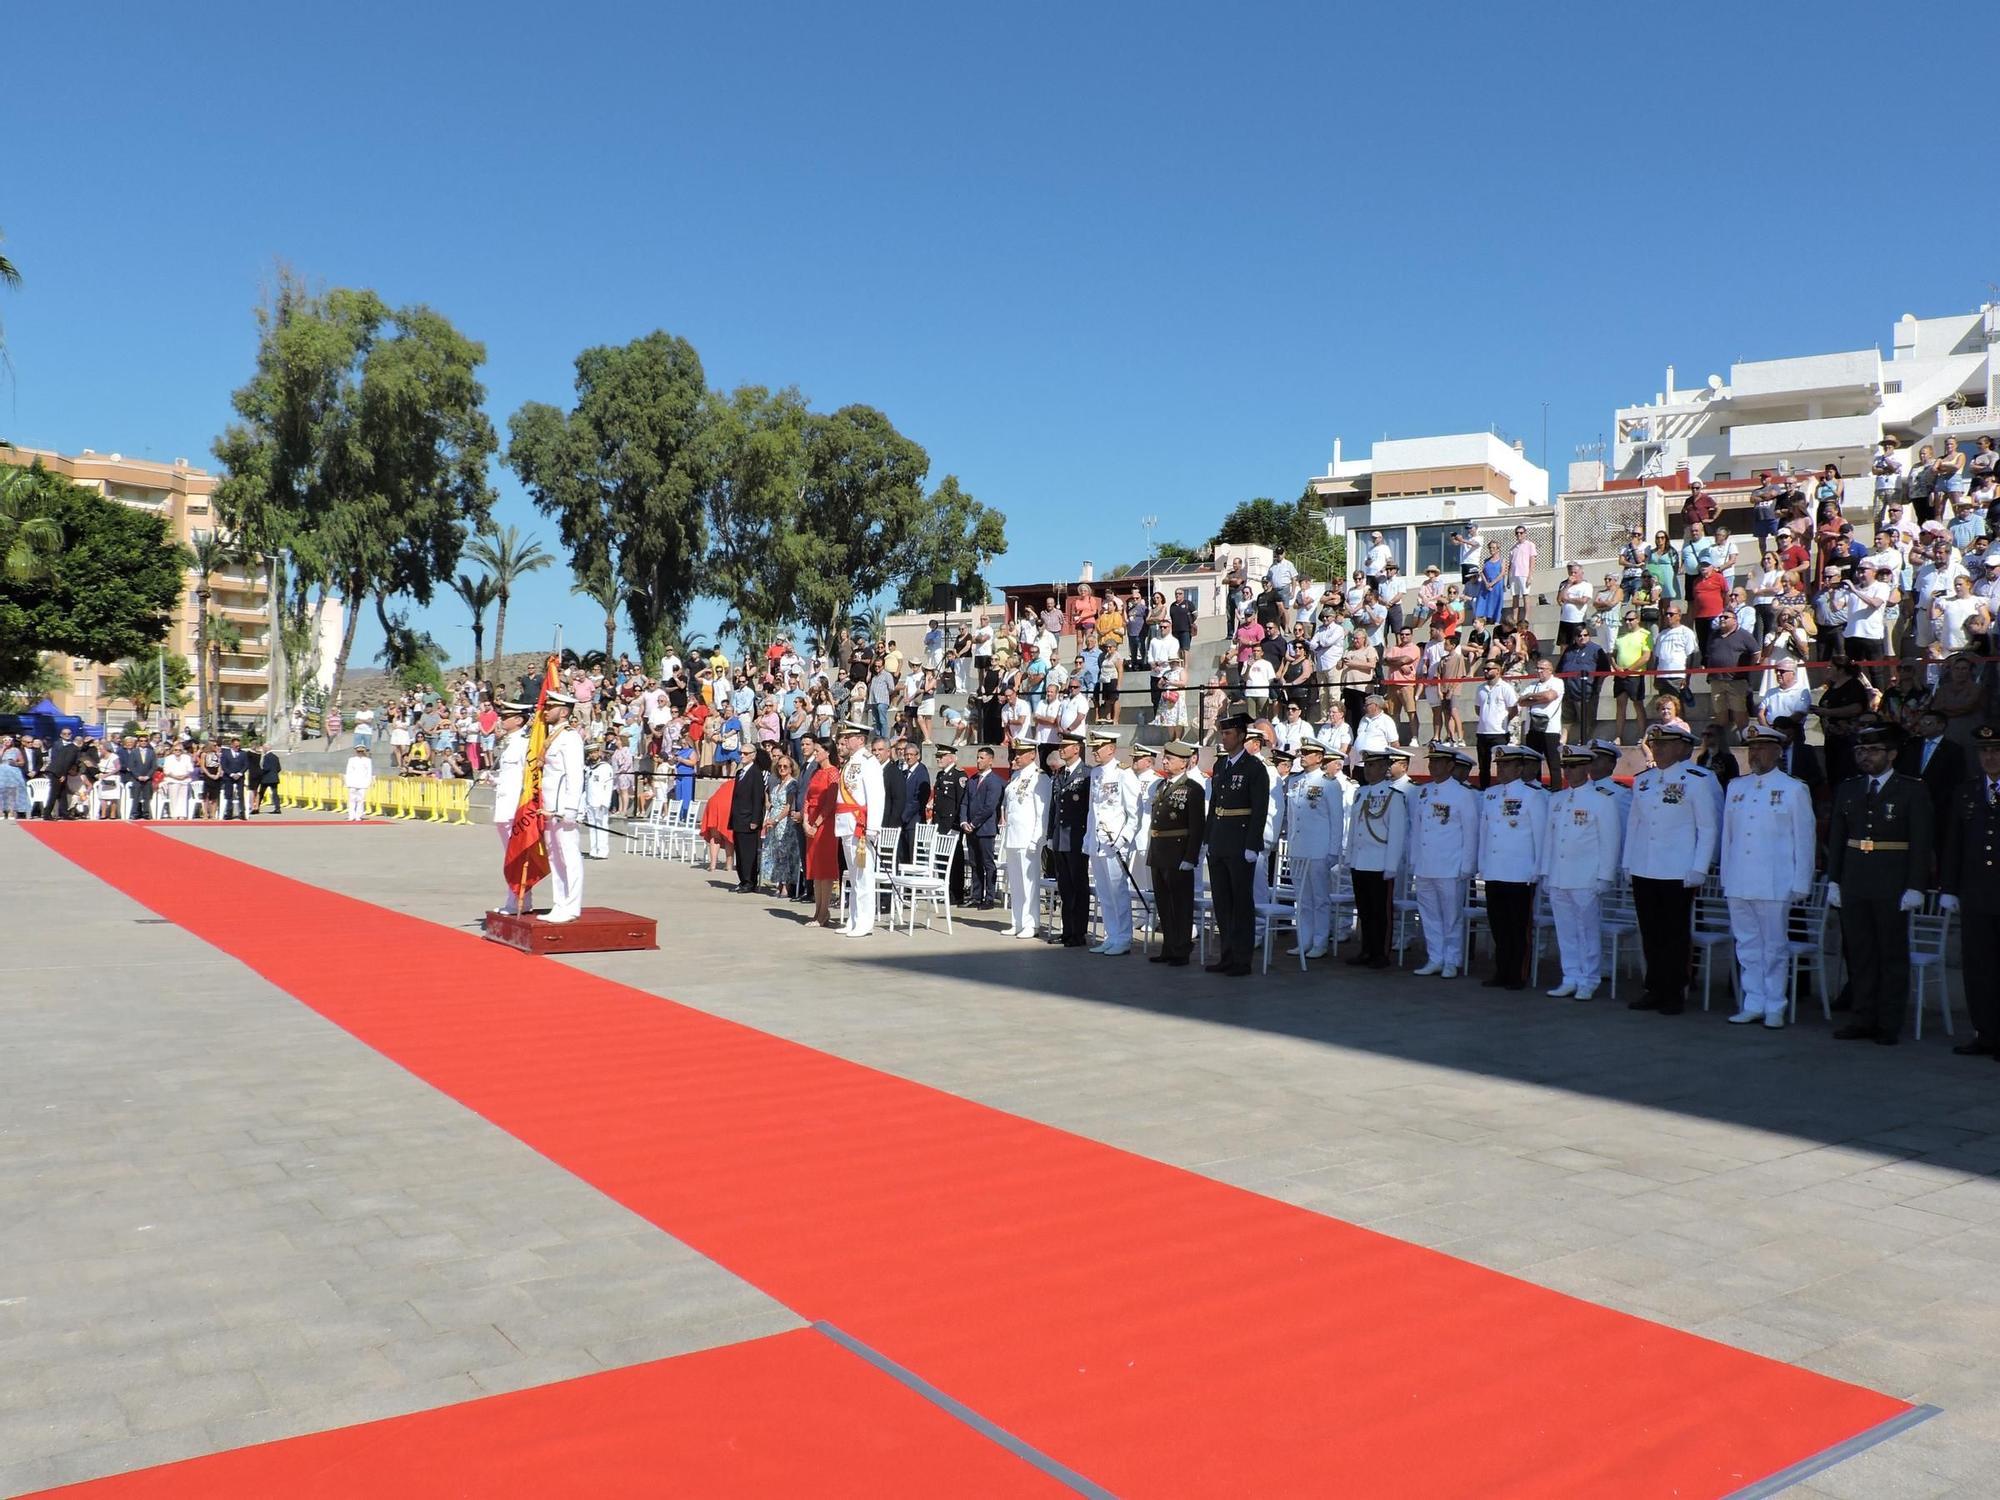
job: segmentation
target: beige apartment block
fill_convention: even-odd
[[[28,467],[36,462],[116,502],[165,517],[172,537],[185,544],[217,527],[211,500],[220,478],[179,458],[169,464],[86,449],[75,456],[0,443],[0,464]],[[270,684],[272,637],[267,579],[262,561],[253,559],[209,575],[209,612],[233,622],[243,637],[239,648],[221,654],[218,699],[223,722],[262,720]],[[90,723],[122,724],[132,705],[108,696],[117,665],[59,656],[53,662],[69,681],[67,690],[52,695],[58,707]],[[197,574],[187,572],[165,644],[195,668],[198,618]]]

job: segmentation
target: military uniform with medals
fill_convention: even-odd
[[[1090,897],[1087,856],[1085,845],[1090,810],[1091,768],[1080,759],[1072,764],[1059,763],[1051,775],[1048,848],[1053,865],[1061,913],[1060,942],[1065,947],[1087,946]],[[1065,742],[1082,745],[1085,737],[1077,733],[1064,736]]]
[[[1207,968],[1239,976],[1249,975],[1255,946],[1255,868],[1262,860],[1264,823],[1270,807],[1270,777],[1267,767],[1244,748],[1234,754],[1217,758],[1211,772],[1207,822],[1209,887],[1220,937],[1220,954]],[[1218,719],[1218,727],[1248,729],[1249,715],[1240,712]]]
[[[1157,782],[1151,794],[1146,856],[1156,908],[1156,919],[1163,939],[1159,961],[1178,966],[1186,964],[1192,951],[1193,939],[1195,866],[1204,839],[1206,798],[1202,785],[1184,772]],[[1166,746],[1169,753],[1192,757],[1196,747],[1177,739]]]
[[[1841,783],[1834,796],[1828,838],[1829,904],[1838,907],[1853,1011],[1852,1022],[1835,1034],[1842,1039],[1870,1038],[1887,1045],[1899,1040],[1906,1009],[1909,969],[1907,914],[1921,906],[1923,885],[1931,868],[1934,814],[1929,792],[1920,779],[1889,770],[1874,776],[1859,772]],[[1884,745],[1890,737],[1884,729],[1869,729],[1855,736],[1855,748]]]

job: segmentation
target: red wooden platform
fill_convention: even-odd
[[[553,954],[657,948],[656,920],[613,909],[586,906],[574,922],[551,924],[539,912],[516,915],[488,913],[484,919],[484,937],[528,953]]]

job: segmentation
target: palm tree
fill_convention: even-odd
[[[606,568],[594,574],[590,579],[575,586],[572,592],[597,602],[605,613],[605,642],[604,661],[615,661],[615,641],[617,626],[617,610],[627,596],[626,587]]]
[[[25,583],[41,578],[49,572],[62,546],[61,526],[51,518],[26,514],[37,484],[34,470],[8,466],[0,469],[0,560],[0,571],[8,582]]]
[[[220,729],[221,669],[221,655],[240,651],[244,640],[241,627],[221,614],[210,613],[204,621],[206,649],[201,658],[205,682],[202,702],[213,703],[216,728]]]
[[[451,586],[471,612],[474,653],[472,676],[475,684],[482,680],[484,621],[485,612],[499,597],[493,578],[483,574],[475,578],[461,572]]]
[[[197,637],[195,658],[201,669],[201,679],[196,683],[198,707],[205,733],[214,734],[218,720],[214,698],[207,685],[207,668],[209,660],[208,634],[211,618],[208,607],[212,593],[211,578],[213,573],[241,559],[241,550],[235,541],[215,530],[195,531],[189,548],[192,569],[196,574]]]
[[[0,285],[11,289],[20,287],[22,281],[21,274],[15,264],[3,254],[0,254]],[[7,363],[5,348],[4,332],[0,330],[0,363]]]
[[[503,654],[506,613],[513,586],[519,578],[548,566],[554,559],[532,538],[522,539],[517,527],[509,526],[475,538],[466,547],[466,556],[490,571],[495,592],[496,613],[493,658],[497,665]]]
[[[184,658],[165,651],[165,647],[156,647],[145,656],[121,660],[116,674],[107,685],[111,701],[126,701],[133,705],[136,717],[143,719],[161,702],[159,687],[163,673],[162,656],[167,693],[166,706],[179,708],[187,702],[184,689],[188,679],[188,671]]]

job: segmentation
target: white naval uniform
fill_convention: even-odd
[[[1350,869],[1381,873],[1392,882],[1403,867],[1408,831],[1410,803],[1390,781],[1359,786],[1349,821],[1347,856]]]
[[[1529,779],[1496,784],[1482,791],[1479,846],[1476,868],[1481,880],[1533,885],[1539,878],[1548,832],[1549,796],[1541,783]]]
[[[1084,850],[1089,856],[1091,878],[1105,932],[1101,952],[1113,956],[1129,953],[1132,939],[1132,887],[1125,870],[1138,837],[1139,786],[1136,775],[1114,763],[1091,767]]]
[[[1638,879],[1672,880],[1696,887],[1706,878],[1714,861],[1719,832],[1720,794],[1713,774],[1685,759],[1672,767],[1650,767],[1634,780],[1621,860],[1627,873]]]
[[[595,859],[606,859],[609,852],[609,826],[610,810],[616,773],[607,759],[602,759],[587,768],[585,775],[585,807],[587,811],[589,855]]]
[[[848,912],[843,930],[847,935],[862,936],[872,933],[877,914],[876,861],[869,841],[882,826],[886,801],[882,767],[865,748],[853,755],[843,769],[836,795],[835,825],[848,861],[844,879]],[[842,802],[854,804],[860,812],[840,811]]]
[[[363,821],[367,792],[374,779],[373,761],[366,755],[356,755],[349,758],[344,771],[344,783],[347,794],[347,822]]]
[[[1815,823],[1810,794],[1804,784],[1780,770],[1737,776],[1726,789],[1720,841],[1721,883],[1726,896],[1742,986],[1741,1014],[1760,1013],[1768,1025],[1781,1025],[1786,1011],[1790,949],[1787,926],[1791,904],[1809,895],[1814,875]]]
[[[1602,897],[1618,876],[1623,833],[1617,798],[1607,783],[1586,781],[1581,786],[1561,788],[1549,798],[1548,824],[1539,879],[1549,898],[1564,982],[1580,998],[1591,996],[1602,979]]]
[[[1457,972],[1464,964],[1468,886],[1478,856],[1481,800],[1477,792],[1454,779],[1422,785],[1415,791],[1411,807],[1410,858],[1411,888],[1425,942],[1427,968]]]
[[[1344,855],[1347,818],[1341,783],[1321,770],[1301,771],[1287,781],[1283,832],[1294,890],[1298,948],[1309,957],[1323,956],[1330,946],[1333,872]]]
[[[583,809],[584,783],[584,750],[581,735],[567,723],[547,743],[544,754],[541,791],[544,820],[544,837],[549,856],[552,887],[551,909],[545,921],[560,922],[572,921],[581,914],[583,897],[582,849],[578,821]]]
[[[1270,788],[1263,834],[1262,854],[1253,865],[1253,903],[1258,906],[1268,905],[1274,900],[1270,886],[1271,868],[1284,818],[1287,788],[1296,771],[1280,778],[1275,772],[1275,767],[1266,762]]]
[[[1012,775],[1003,792],[1001,836],[1013,933],[1032,937],[1037,932],[1041,895],[1041,852],[1046,839],[1051,790],[1049,778],[1036,767]]]
[[[529,732],[524,728],[510,732],[500,743],[494,788],[494,820],[504,857],[510,841],[514,819],[518,810],[525,776]],[[505,914],[516,914],[520,909],[515,890],[509,885],[503,904],[498,910]]]
[[[1623,829],[1628,822],[1633,795],[1633,787],[1616,782],[1615,776],[1597,777],[1593,775],[1592,784],[1605,788],[1616,798],[1621,829],[1621,840]]]

